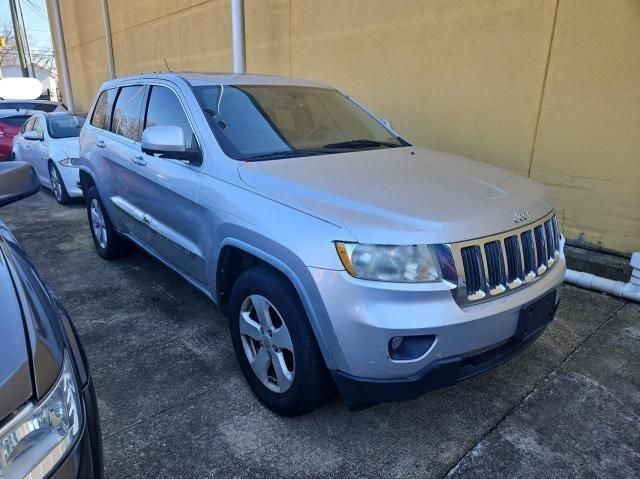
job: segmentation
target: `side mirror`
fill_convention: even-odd
[[[149,127],[144,130],[142,135],[141,148],[143,152],[152,155],[157,154],[171,158],[175,158],[186,152],[184,133],[181,127],[174,126],[156,126]]]
[[[36,131],[32,130],[28,131],[23,134],[23,138],[26,140],[35,141],[39,141],[43,140],[43,138],[41,134]]]
[[[386,119],[380,119],[380,123],[384,125],[387,129],[392,130],[392,125],[390,121]]]
[[[4,206],[37,193],[40,188],[40,182],[34,168],[30,165],[21,161],[0,163],[0,207]]]
[[[184,131],[179,126],[155,126],[147,128],[143,131],[141,145],[142,152],[151,155],[158,155],[165,158],[174,159],[185,161],[195,165],[200,165],[202,162],[202,153],[198,150],[190,150],[186,148],[185,143]]]

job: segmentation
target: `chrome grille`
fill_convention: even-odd
[[[465,306],[496,298],[514,291],[536,280],[552,267],[556,260],[556,256],[560,254],[561,238],[556,216],[552,212],[541,219],[526,226],[500,234],[474,240],[449,244],[456,267],[458,284],[453,293],[458,305]]]

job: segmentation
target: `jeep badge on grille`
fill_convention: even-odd
[[[530,211],[526,210],[519,212],[516,210],[514,210],[513,215],[513,219],[514,223],[520,223],[531,220],[531,216]]]

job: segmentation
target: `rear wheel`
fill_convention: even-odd
[[[242,371],[254,393],[264,404],[278,414],[292,416],[306,413],[325,403],[333,394],[333,386],[304,309],[294,288],[282,275],[266,266],[259,266],[250,269],[241,274],[232,289],[229,305],[230,328],[234,349]]]
[[[115,259],[127,256],[133,251],[134,246],[130,241],[118,234],[107,215],[97,190],[93,185],[87,192],[86,198],[88,219],[93,240],[97,251],[100,256],[105,259]]]
[[[69,203],[71,199],[67,192],[67,191],[61,176],[55,164],[51,162],[49,165],[49,172],[51,185],[51,189],[56,199],[59,203],[64,205]]]

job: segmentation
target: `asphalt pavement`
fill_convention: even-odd
[[[101,416],[107,478],[333,477],[423,477],[640,477],[640,305],[566,285],[556,319],[540,339],[524,353],[491,372],[447,389],[433,392],[411,402],[387,404],[351,413],[338,398],[312,414],[295,418],[278,417],[262,406],[253,396],[235,361],[226,320],[208,299],[159,262],[139,251],[126,259],[107,263],[94,252],[83,204],[61,207],[46,189],[35,196],[1,209],[0,217],[8,223],[46,282],[59,294],[76,325],[91,363]]]

